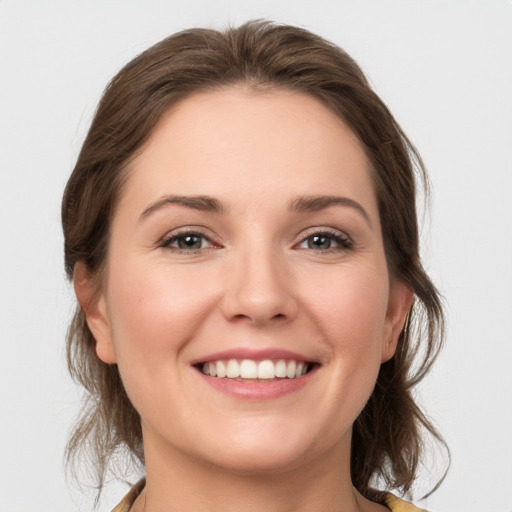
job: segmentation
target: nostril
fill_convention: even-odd
[[[244,314],[240,313],[232,316],[231,321],[238,322],[242,322],[247,321],[252,322],[256,321],[258,323],[264,322],[266,317],[259,317],[256,315]],[[288,315],[283,313],[278,313],[274,315],[270,315],[267,317],[270,321],[274,320],[279,321],[285,321],[288,317]]]
[[[262,325],[270,321],[276,322],[280,324],[293,319],[298,308],[293,294],[275,280],[258,279],[254,278],[245,280],[240,279],[235,280],[232,286],[227,287],[220,303],[223,315],[231,321],[238,322],[249,321],[255,324]]]

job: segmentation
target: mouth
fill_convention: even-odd
[[[255,382],[270,382],[287,379],[299,379],[309,373],[318,365],[317,363],[293,359],[264,359],[260,360],[252,359],[239,359],[232,358],[228,359],[221,359],[204,362],[200,362],[194,365],[202,374],[219,379],[231,379],[242,382],[246,381]]]

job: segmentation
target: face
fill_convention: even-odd
[[[164,116],[131,166],[113,222],[103,285],[88,312],[88,321],[97,341],[97,353],[104,362],[117,363],[129,397],[142,419],[146,458],[163,454],[239,471],[280,471],[319,461],[349,459],[352,424],[372,392],[381,362],[391,357],[410,304],[410,290],[388,276],[375,194],[365,153],[355,135],[323,105],[309,96],[287,91],[256,92],[238,88],[198,94],[178,103]],[[87,295],[87,280],[75,279],[78,297]]]

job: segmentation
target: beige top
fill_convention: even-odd
[[[142,479],[129,490],[128,494],[123,499],[111,512],[129,512],[138,495],[141,493],[145,486],[145,479]],[[386,497],[386,504],[392,512],[427,512],[417,507],[412,504],[398,498],[391,494]]]

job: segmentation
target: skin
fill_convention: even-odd
[[[130,400],[141,415],[148,485],[133,510],[164,511],[327,511],[382,511],[386,508],[363,499],[351,486],[349,461],[352,425],[372,392],[381,363],[392,357],[413,295],[404,284],[390,278],[385,257],[375,193],[367,159],[361,144],[347,126],[316,99],[294,92],[278,90],[264,92],[238,87],[193,95],[167,111],[132,164],[112,224],[109,253],[99,294],[83,265],[77,265],[74,282],[79,301],[86,308],[89,325],[97,341],[97,355],[106,363],[117,363]],[[243,399],[215,390],[192,364],[211,353],[236,348],[292,350],[317,363],[306,384],[296,391],[271,399]],[[159,204],[167,195],[208,196],[222,204],[222,212],[205,211],[174,203]],[[290,208],[299,197],[334,196],[350,199],[358,204],[333,204],[317,210],[298,211]],[[198,249],[183,249],[183,229],[202,235]],[[313,243],[315,233],[324,238],[319,247]]]

